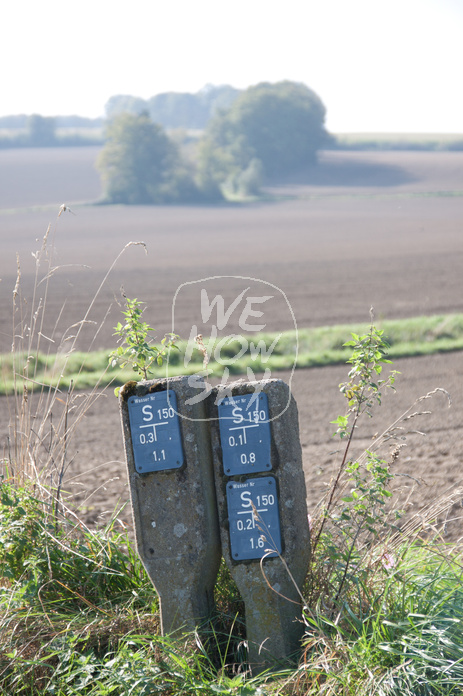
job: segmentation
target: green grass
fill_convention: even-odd
[[[376,543],[363,564],[357,568],[338,606],[329,605],[338,570],[326,568],[327,551],[322,542],[311,567],[312,577],[322,577],[326,592],[306,604],[304,611],[305,633],[301,658],[297,668],[251,678],[246,672],[241,645],[243,609],[227,568],[223,564],[216,589],[218,607],[215,616],[195,634],[175,640],[160,635],[157,597],[125,531],[117,528],[116,515],[105,528],[94,532],[56,512],[45,501],[36,499],[32,488],[18,488],[4,480],[0,490],[0,694],[108,696],[112,694],[134,696],[192,694],[250,696],[315,696],[321,693],[350,696],[449,696],[463,693],[463,597],[461,549],[433,541],[402,540],[389,547],[393,567],[383,567],[376,560],[385,541]]]
[[[334,135],[335,141],[339,149],[360,150],[412,150],[435,151],[450,151],[463,149],[463,138],[462,134],[411,133],[340,133]]]
[[[376,575],[376,585],[359,584],[359,602],[354,600],[345,605],[345,611],[329,618],[323,610],[306,612],[307,631],[305,660],[299,671],[306,688],[305,695],[318,694],[317,687],[323,682],[327,693],[353,694],[357,693],[408,696],[461,694],[463,687],[463,601],[461,551],[444,545],[413,543],[397,548],[397,561],[394,569],[382,571],[382,582]]]
[[[218,355],[220,363],[212,359],[209,364],[213,377],[221,377],[226,366],[232,375],[245,374],[248,367],[256,374],[268,368],[272,371],[287,370],[293,368],[298,342],[297,368],[311,368],[344,363],[350,355],[349,348],[342,347],[351,332],[362,333],[369,329],[367,324],[347,325],[329,326],[285,332],[279,334],[263,333],[253,337],[246,336],[249,345],[253,342],[255,347],[263,341],[267,349],[275,342],[274,348],[268,360],[259,355],[253,358],[249,349],[236,361],[235,356],[241,351],[242,343],[236,340],[225,344]],[[394,359],[463,350],[463,314],[428,316],[378,322],[378,327],[384,330],[386,339],[390,344],[389,358]],[[108,368],[108,351],[82,353],[77,351],[71,354],[47,355],[40,354],[29,359],[28,375],[39,384],[54,386],[60,377],[60,388],[67,388],[72,381],[75,388],[82,389],[112,383],[118,386],[135,377],[131,369]],[[202,369],[203,356],[197,348],[193,348],[190,361],[185,366],[184,357],[187,343],[180,341],[179,345],[180,351],[171,351],[169,369],[169,375],[192,374]],[[0,394],[13,393],[13,371],[21,372],[26,362],[26,355],[16,354],[13,360],[12,354],[3,354],[0,358]],[[153,377],[166,375],[166,365],[153,369]]]

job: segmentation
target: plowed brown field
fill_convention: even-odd
[[[99,293],[89,316],[99,322],[113,304],[107,319],[94,340],[93,347],[113,348],[112,328],[120,312],[113,298],[120,298],[120,289],[149,302],[148,319],[162,334],[171,329],[172,296],[182,283],[212,276],[248,276],[274,283],[286,293],[300,327],[367,321],[371,305],[378,320],[462,311],[463,269],[463,153],[324,153],[319,167],[270,189],[272,202],[209,207],[112,207],[84,205],[100,196],[99,182],[92,168],[96,149],[49,151],[0,152],[0,233],[0,351],[8,351],[12,343],[11,298],[16,276],[16,252],[20,253],[24,294],[33,286],[34,261],[30,252],[36,250],[49,223],[54,240],[56,271],[50,282],[43,333],[60,338],[69,326],[83,317],[112,261],[128,242],[142,240],[148,245],[148,256],[138,247],[127,248]],[[463,353],[397,361],[397,393],[388,395],[376,416],[359,431],[358,449],[367,447],[375,433],[379,433],[419,397],[440,386],[452,395],[451,408],[441,392],[415,408],[433,413],[413,420],[413,428],[426,433],[409,435],[396,467],[405,494],[413,490],[408,505],[416,511],[462,481]],[[69,444],[69,467],[66,484],[84,503],[84,518],[91,522],[111,513],[119,500],[126,501],[128,496],[117,403],[111,395],[98,401],[90,410]],[[339,460],[330,422],[345,408],[337,387],[348,371],[343,366],[296,371],[291,385],[298,404],[309,508],[316,505]],[[175,328],[183,336],[188,336],[200,310],[193,301],[184,303]],[[291,316],[283,310],[272,315],[267,330],[291,329]],[[225,282],[217,277],[214,288],[230,298],[242,290],[241,281]],[[0,399],[0,436],[6,444],[10,404],[6,398]],[[447,524],[448,539],[463,534],[462,524],[457,520]],[[79,346],[86,350],[96,330],[89,326],[81,335]],[[57,215],[60,203],[69,204],[76,214]],[[286,372],[272,375],[288,380]],[[450,514],[458,516],[458,503]],[[130,520],[127,508],[121,517]]]

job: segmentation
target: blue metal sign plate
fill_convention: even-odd
[[[274,557],[282,551],[278,500],[275,479],[271,477],[252,478],[242,483],[231,481],[227,484],[227,497],[231,552],[232,559],[236,561],[243,560],[260,559],[264,557]]]
[[[177,403],[175,391],[170,390],[152,393],[142,397],[130,396],[128,402],[129,416],[136,472],[145,473],[182,467],[184,460],[177,409]]]
[[[229,476],[239,475],[267,471],[271,469],[271,441],[267,393],[254,393],[237,396],[225,397],[218,403],[220,436],[223,456],[224,473]]]

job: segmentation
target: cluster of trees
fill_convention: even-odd
[[[101,173],[105,189],[106,200],[112,203],[135,204],[144,204],[194,201],[198,196],[199,192],[195,183],[193,173],[186,160],[181,156],[179,148],[160,125],[152,122],[147,111],[138,115],[130,113],[121,113],[108,123],[106,135],[106,143],[97,160],[97,167]]]
[[[328,138],[324,126],[325,108],[319,97],[303,84],[285,81],[276,84],[262,83],[248,89],[239,96],[228,111],[219,113],[211,122],[205,133],[200,146],[199,169],[199,179],[203,188],[211,192],[222,190],[224,185],[234,192],[243,193],[250,187],[252,192],[259,188],[262,177],[275,178],[289,174],[315,162],[317,152]]]
[[[218,109],[207,125],[197,145],[194,158],[186,159],[179,146],[167,134],[160,124],[154,122],[149,111],[133,109],[119,112],[109,119],[106,144],[101,153],[97,165],[104,179],[106,198],[109,202],[126,203],[143,203],[182,202],[202,199],[217,200],[227,194],[246,195],[258,193],[263,180],[287,175],[315,162],[317,152],[329,138],[324,128],[325,108],[319,97],[303,84],[286,81],[274,84],[263,83],[236,94],[228,108]]]

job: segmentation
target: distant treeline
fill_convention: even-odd
[[[0,117],[0,148],[45,147],[54,147],[77,146],[104,144],[104,119],[91,119],[78,116],[68,116],[46,117],[36,114],[29,116],[22,114],[10,116]]]
[[[130,95],[113,95],[105,105],[105,112],[106,118],[91,119],[74,115],[70,116],[57,116],[53,118],[55,129],[101,129],[105,124],[106,120],[111,120],[121,113],[129,113],[135,116],[147,111],[151,120],[168,130],[178,129],[195,130],[204,130],[211,118],[220,110],[225,110],[229,108],[242,91],[227,85],[220,86],[207,86],[196,93],[187,93],[167,92],[156,95],[146,100]],[[0,129],[21,130],[28,130],[30,116],[22,114],[0,117]]]
[[[111,97],[105,106],[106,118],[91,119],[78,116],[67,116],[45,117],[37,115],[28,116],[24,114],[0,117],[0,148],[21,147],[86,145],[104,142],[104,126],[122,113],[137,115],[148,113],[152,122],[160,125],[167,130],[203,131],[208,123],[219,111],[228,109],[243,91],[227,85],[221,86],[207,86],[196,93],[183,93],[169,92],[156,95],[147,100],[129,95],[116,95]]]
[[[102,128],[104,125],[104,118],[97,118],[93,119],[75,115],[69,116],[59,116],[53,117],[54,124],[56,128]],[[0,129],[23,130],[27,130],[28,126],[28,120],[30,116],[23,114],[0,117]]]
[[[113,95],[105,105],[105,117],[91,119],[75,115],[50,117],[23,114],[0,117],[0,148],[27,147],[73,146],[103,144],[107,125],[120,114],[127,113],[138,116],[146,112],[152,122],[161,126],[168,131],[177,130],[203,132],[215,116],[230,109],[243,91],[228,85],[214,86],[208,85],[196,93],[168,92],[156,95],[146,100],[132,95]],[[371,151],[394,150],[455,151],[463,150],[463,135],[365,134],[328,134],[321,149]]]
[[[110,98],[105,107],[106,117],[111,119],[124,111],[136,115],[147,112],[153,122],[168,130],[176,129],[197,130],[204,130],[211,119],[221,110],[228,110],[242,91],[228,85],[216,86],[207,85],[197,93],[183,93],[169,92],[156,95],[147,100],[127,95],[116,95]]]

